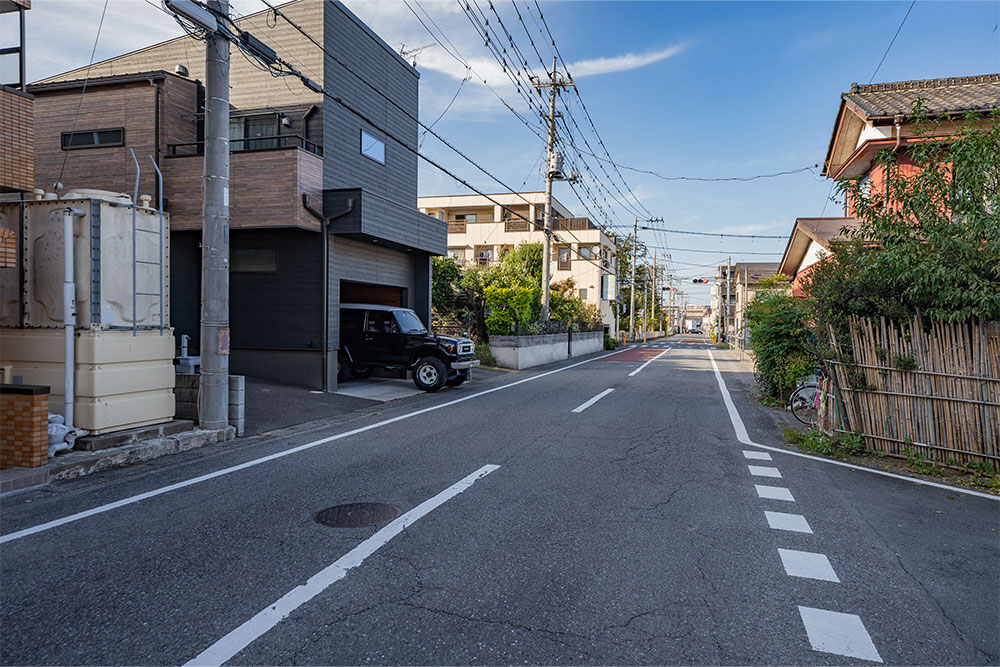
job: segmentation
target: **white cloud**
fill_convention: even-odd
[[[672,46],[656,51],[639,54],[627,54],[619,56],[584,60],[569,65],[570,71],[574,77],[580,77],[626,71],[643,67],[653,64],[674,56],[684,51],[687,47],[683,44]]]

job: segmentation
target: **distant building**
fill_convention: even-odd
[[[267,10],[238,19],[236,24],[271,46],[366,119],[291,79],[280,80],[250,64],[233,46],[230,64],[230,310],[231,372],[329,390],[336,390],[340,302],[365,302],[412,307],[428,325],[430,317],[430,257],[446,252],[446,224],[417,212],[417,129],[419,72],[338,1],[296,0],[280,10],[326,47],[325,51]],[[198,353],[201,291],[201,184],[204,156],[204,46],[184,36],[48,78],[28,88],[36,95],[36,186],[47,189],[96,188],[132,194],[135,170],[128,148],[133,148],[142,170],[139,194],[151,194],[154,207],[160,194],[150,155],[162,169],[164,206],[171,216],[170,310],[176,334],[192,337],[192,354]]]
[[[746,349],[749,345],[749,332],[745,327],[747,306],[753,299],[757,291],[758,284],[766,278],[776,274],[779,267],[779,263],[737,263],[732,266],[732,289],[735,294],[734,313],[734,323],[729,342],[737,348]]]
[[[419,210],[448,224],[448,254],[465,266],[476,264],[487,265],[498,260],[502,252],[526,243],[544,243],[544,225],[545,193],[531,192],[517,194],[479,195],[425,196],[418,199]],[[566,207],[553,199],[552,283],[572,277],[579,297],[585,302],[597,306],[607,332],[615,336],[616,264],[615,240],[587,218],[575,218]]]
[[[836,240],[844,238],[843,229],[856,229],[860,222],[855,218],[798,218],[795,223],[779,265],[779,272],[789,276],[792,280],[793,296],[804,297],[803,285],[815,265],[830,253]]]
[[[735,285],[729,281],[729,277],[732,272],[732,265],[722,265],[717,267],[716,275],[711,288],[711,302],[709,308],[713,314],[709,325],[709,330],[714,332],[718,341],[722,341],[729,337],[735,336],[735,306],[736,302]],[[728,303],[727,300],[727,285],[728,287]]]

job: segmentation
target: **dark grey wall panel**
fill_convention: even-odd
[[[179,355],[181,335],[185,334],[191,337],[189,344],[189,355],[199,355],[201,293],[200,292],[201,281],[200,270],[201,263],[201,231],[173,231],[170,238],[170,324],[174,329],[176,349]]]
[[[232,349],[230,357],[230,373],[236,375],[242,375],[316,389],[322,389],[322,351],[255,350],[243,349]]]
[[[271,230],[232,230],[231,235],[231,254],[243,249],[275,249],[277,253],[277,273],[230,273],[230,305],[231,347],[236,348],[322,349],[322,274],[322,236],[317,233],[295,229],[275,229]]]

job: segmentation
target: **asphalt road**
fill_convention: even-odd
[[[1000,664],[1000,502],[958,490],[941,489],[739,444],[705,346],[674,339],[609,355],[598,355],[400,401],[312,424],[5,497],[0,502],[0,660],[5,664],[447,664]],[[406,514],[392,524],[358,528],[328,528],[314,519],[323,508],[354,502],[390,503]],[[745,396],[743,367],[716,355],[736,408],[756,443],[777,444],[762,411]]]

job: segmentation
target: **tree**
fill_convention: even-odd
[[[843,341],[851,316],[908,319],[919,311],[933,319],[951,322],[1000,319],[1000,114],[966,116],[955,134],[944,141],[936,137],[936,125],[928,118],[919,100],[913,110],[919,138],[909,149],[904,161],[892,150],[882,151],[874,166],[885,173],[885,187],[875,190],[866,182],[857,181],[841,184],[841,194],[847,194],[861,223],[846,243],[838,244],[828,260],[817,264],[804,288],[813,306],[813,317],[819,338],[825,341],[829,324]]]
[[[764,395],[784,403],[794,388],[798,379],[808,373],[815,365],[815,357],[810,350],[808,321],[809,305],[791,294],[791,279],[783,274],[777,274],[761,280],[753,299],[747,304],[745,325],[750,334],[749,346],[754,353],[756,381],[759,391]]]

